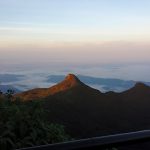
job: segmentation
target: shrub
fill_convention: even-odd
[[[4,150],[13,149],[32,146],[45,144],[59,142],[65,141],[69,139],[69,136],[65,133],[64,128],[62,125],[54,124],[47,122],[44,116],[45,116],[45,112],[42,106],[42,102],[41,101],[37,101],[23,102],[18,99],[19,100],[11,101],[8,99],[11,97],[0,97],[0,149]]]

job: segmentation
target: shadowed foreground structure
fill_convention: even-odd
[[[138,150],[149,149],[150,145],[150,130],[142,130],[144,131],[140,131],[127,133],[118,134],[105,136],[90,138],[86,139],[76,140],[68,142],[52,144],[47,145],[43,145],[35,147],[31,147],[22,149],[19,150],[79,150],[83,149],[84,150],[88,149],[93,150],[107,149],[114,150]]]

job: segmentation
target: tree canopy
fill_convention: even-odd
[[[54,124],[49,122],[45,119],[45,111],[42,106],[42,102],[40,101],[36,101],[22,102],[20,99],[12,100],[11,96],[11,92],[10,92],[5,95],[1,94],[0,97],[0,149],[6,150],[20,148],[33,146],[46,144],[58,142],[67,141],[70,137],[66,134],[63,126],[58,124]]]

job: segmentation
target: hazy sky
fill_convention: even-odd
[[[46,62],[50,61],[57,62],[79,62],[103,63],[136,62],[141,63],[149,62],[150,50],[150,0],[0,0],[0,58],[1,64],[10,63],[17,63],[22,62],[24,63],[40,61]]]

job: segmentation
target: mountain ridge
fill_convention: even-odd
[[[65,78],[64,80],[53,86],[48,88],[38,88],[26,91],[15,95],[15,97],[20,97],[25,100],[29,100],[41,98],[45,98],[49,96],[54,95],[60,92],[64,92],[68,90],[76,87],[76,88],[80,86],[86,89],[95,89],[91,87],[85,84],[78,79],[78,77],[73,74],[68,74]],[[125,91],[119,93],[122,94],[120,93],[125,93],[129,91],[137,90],[141,90],[145,89],[150,88],[150,87],[141,82],[137,82],[133,87]],[[96,88],[95,90],[99,91],[99,93],[102,93],[98,90]],[[108,91],[110,92],[105,92],[108,94],[112,91]],[[115,91],[114,93],[116,93]],[[104,92],[103,94],[105,94]]]
[[[16,94],[15,97],[20,96],[21,99],[27,100],[42,99],[44,102],[44,107],[47,111],[47,119],[51,122],[62,124],[65,126],[69,134],[74,137],[81,138],[97,136],[110,134],[130,131],[134,131],[144,129],[149,129],[150,127],[150,87],[140,83],[135,84],[135,86],[128,90],[124,92],[119,93],[113,92],[102,93],[99,91],[88,86],[83,83],[75,76],[71,74],[67,76],[64,80],[56,85],[49,88],[41,89],[34,89],[20,94]]]
[[[34,99],[45,98],[49,96],[54,95],[60,92],[63,92],[70,89],[75,88],[81,88],[92,89],[94,89],[86,85],[78,79],[75,75],[71,74],[68,74],[65,78],[64,80],[53,86],[48,88],[38,88],[30,90],[17,94],[13,95],[16,97],[18,97],[24,100],[30,100]]]

